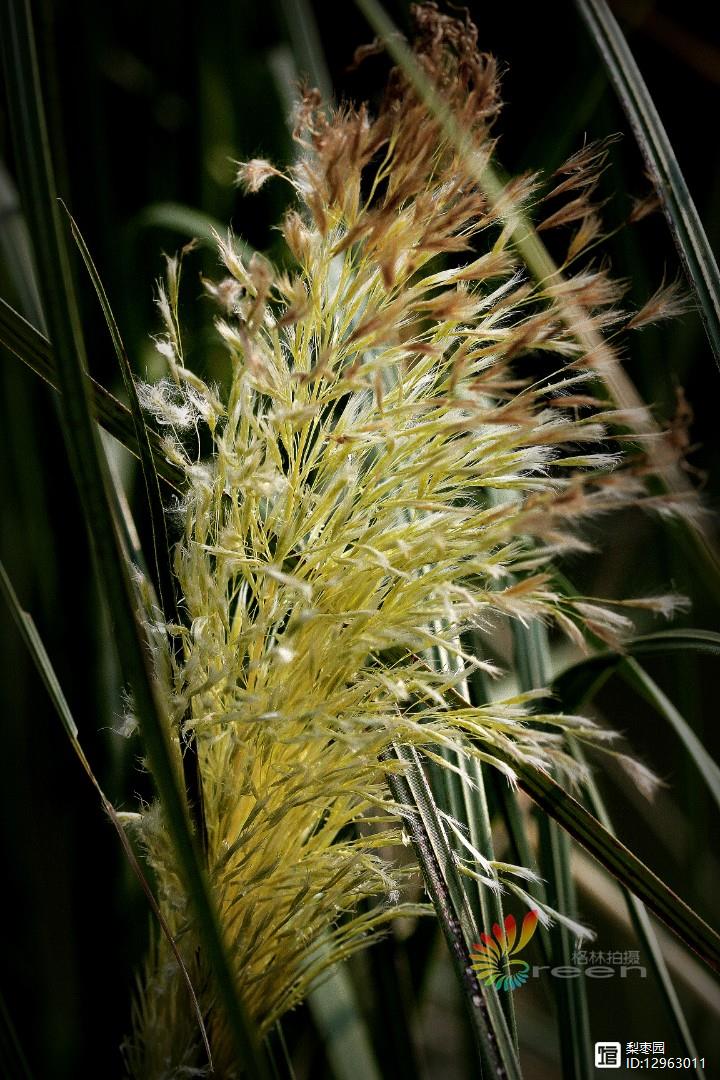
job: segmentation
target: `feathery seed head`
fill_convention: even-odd
[[[223,398],[184,367],[177,310],[180,264],[168,261],[168,284],[158,292],[171,378],[141,391],[141,401],[165,429],[167,457],[185,470],[187,486],[175,563],[185,625],[168,627],[166,687],[178,743],[193,738],[200,778],[208,870],[246,1009],[262,1031],[302,999],[318,973],[367,943],[369,934],[409,908],[396,900],[411,870],[387,861],[387,848],[405,843],[413,817],[389,797],[386,775],[399,767],[392,746],[413,744],[438,761],[438,746],[492,761],[492,747],[581,780],[563,745],[564,732],[599,740],[604,733],[581,718],[532,713],[532,694],[475,708],[446,696],[475,667],[497,670],[461,649],[461,633],[504,616],[553,621],[582,644],[581,625],[614,642],[627,628],[627,617],[584,600],[563,598],[552,587],[549,559],[587,546],[576,534],[581,519],[636,499],[643,485],[605,446],[606,425],[630,423],[586,390],[593,366],[558,311],[569,296],[595,328],[617,323],[620,288],[604,271],[588,269],[541,291],[524,278],[503,222],[535,196],[538,178],[512,179],[492,206],[476,181],[493,151],[491,125],[500,107],[496,64],[477,50],[477,29],[428,5],[414,6],[417,58],[472,142],[472,162],[456,151],[400,71],[394,70],[377,117],[363,107],[324,111],[317,91],[305,92],[295,123],[300,157],[285,175],[297,198],[280,227],[296,266],[281,274],[259,255],[243,259],[230,235],[217,243],[228,278],[205,286],[220,310],[215,325],[232,361],[230,386]],[[151,957],[129,1058],[137,1075],[160,1076],[163,1068],[194,1063],[192,1036],[176,1040],[172,1027],[193,1022],[185,991],[161,938]],[[160,811],[145,810],[140,831],[161,887],[163,905],[208,1009],[217,1068],[230,1076],[231,1045],[213,1006],[211,975],[203,970]],[[546,228],[580,220],[571,258],[596,236],[600,225],[587,199],[606,160],[604,147],[584,147],[559,174],[549,198],[570,195],[572,201],[544,222]],[[523,870],[491,864],[464,839],[467,871],[496,889]],[[281,171],[256,159],[239,167],[238,180],[251,193]],[[200,463],[182,446],[182,431],[205,425],[213,454]],[[390,898],[393,903],[361,909],[362,901]]]

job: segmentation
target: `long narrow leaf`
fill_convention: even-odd
[[[569,1080],[589,1080],[595,1070],[592,1063],[587,995],[584,980],[561,980],[554,981],[557,1004],[558,1027],[563,1075]],[[540,820],[541,865],[551,906],[571,917],[576,917],[576,897],[570,862],[570,839],[555,822],[546,817]],[[547,684],[550,665],[546,628],[535,619],[527,628],[517,621],[512,622],[514,664],[522,691],[541,689]],[[568,929],[561,925],[551,937],[552,967],[569,965],[572,961],[573,940]]]
[[[712,655],[720,657],[720,633],[701,629],[681,628],[676,628],[638,637],[628,644],[626,652],[633,656],[644,655],[656,652],[690,651]]]
[[[199,210],[178,203],[164,202],[149,204],[134,220],[136,225],[143,227],[155,227],[175,232],[189,239],[198,241],[215,251],[217,247],[217,236],[224,234],[225,228],[220,221]],[[234,241],[241,251],[243,244],[237,236]]]
[[[88,393],[84,344],[57,200],[43,106],[29,1],[2,0],[0,25],[4,66],[22,198],[35,251],[43,308],[56,354],[64,433],[114,630],[123,669],[133,691],[151,769],[159,793],[181,873],[196,916],[221,1005],[226,1014],[236,1042],[238,1056],[250,1073],[265,1078],[267,1067],[237,991],[231,962],[225,949],[218,919],[190,826],[186,799],[179,782],[182,769],[170,741],[168,716],[151,667],[146,630],[137,613],[138,600],[118,528],[110,483]]]
[[[682,1045],[684,1054],[690,1058],[697,1058],[697,1051],[678,997],[662,953],[658,939],[644,904],[627,889],[622,887],[632,924],[649,957],[672,1020]],[[591,776],[586,785],[590,807],[598,819],[609,832],[613,831],[611,822],[599,792]],[[578,761],[584,764],[584,755],[577,741],[571,739],[572,752]]]
[[[509,787],[504,777],[493,770],[493,788],[497,805],[507,832],[515,863],[529,869],[539,877],[539,868],[528,838],[528,823],[520,808],[516,792]],[[545,927],[539,925],[535,940],[539,943],[543,965],[551,967],[550,956],[550,931]],[[539,881],[527,885],[527,892],[544,904],[548,902],[543,882]]]
[[[469,948],[480,936],[457,872],[454,857],[417,754],[411,749],[397,749],[398,758],[405,763],[405,774],[389,777],[393,797],[401,805],[410,808],[412,816],[410,826],[411,837],[423,874],[427,890],[435,906],[470,1016],[474,1033],[482,1059],[492,1075],[504,1078],[521,1077],[520,1067],[496,992],[491,989],[487,991],[480,985],[472,966]]]
[[[614,652],[605,652],[573,665],[556,678],[551,689],[554,696],[566,710],[573,710],[583,703],[591,700],[611,675],[617,672],[659,712],[670,724],[703,778],[714,800],[720,805],[720,768],[682,715],[634,657],[647,652],[682,650],[702,651],[717,655],[720,636],[709,631],[667,631],[629,643],[625,655]]]
[[[152,531],[155,568],[155,580],[161,607],[166,617],[178,622],[178,618],[174,596],[174,587],[170,572],[170,550],[164,509],[147,426],[139,401],[133,373],[127,353],[104,287],[83,237],[75,219],[66,208],[73,236],[80,252],[100,303],[122,375],[133,421],[135,435],[139,451]]]
[[[698,299],[699,308],[716,361],[720,367],[720,271],[668,137],[640,71],[606,0],[574,0],[602,57],[608,74],[630,123],[665,213],[679,254]]]
[[[322,1035],[326,1054],[332,1067],[336,1080],[381,1080],[382,1073],[375,1057],[359,1007],[353,985],[345,966],[337,965],[308,995],[308,1005],[318,1028]]]
[[[507,832],[515,863],[524,867],[533,872],[538,880],[528,883],[526,887],[529,894],[543,904],[547,904],[547,897],[535,856],[529,841],[527,820],[520,808],[516,794],[495,770],[490,769],[488,778],[495,804],[500,813]],[[469,674],[467,682],[468,699],[473,706],[479,706],[487,703],[490,699],[486,689],[484,676],[478,669]],[[544,964],[550,967],[550,934],[548,928],[539,924],[535,940],[539,943]],[[472,633],[465,643],[466,652],[476,651],[476,637]],[[482,771],[482,763],[474,762],[475,767],[478,772]]]
[[[493,753],[503,764],[512,766],[517,775],[518,786],[555,820],[621,883],[625,885],[690,948],[694,951],[713,969],[720,972],[720,935],[706,923],[629,849],[607,831],[597,819],[550,777],[534,766],[518,762],[494,748]]]
[[[111,801],[106,796],[90,765],[80,743],[78,728],[49,657],[32,618],[22,607],[2,562],[0,562],[0,588],[21,637],[34,663],[76,755],[99,796],[104,809],[116,830],[125,854],[169,943],[188,989],[209,1062],[212,1067],[212,1058],[202,1015],[194,988],[173,936],[129,842],[124,828]]]
[[[606,829],[581,803],[536,765],[521,760],[496,745],[490,752],[503,766],[510,767],[520,788],[556,821],[620,882],[626,886],[690,948],[715,970],[720,972],[720,935],[699,916],[633,853]],[[444,691],[448,703],[466,708],[466,700],[452,687]]]
[[[590,689],[597,682],[605,680],[614,672],[625,656],[634,657],[688,651],[720,657],[720,634],[711,631],[679,628],[637,637],[626,644],[623,653],[613,650],[605,650],[570,666],[556,676],[551,685],[551,693],[569,710],[576,709],[583,701],[588,700]]]
[[[709,791],[716,803],[720,808],[720,769],[683,716],[646,671],[631,657],[621,663],[619,673],[624,680],[644,697],[669,723],[681,741],[685,749],[704,779]]]
[[[310,78],[314,86],[318,88],[325,102],[332,101],[332,83],[327,66],[320,39],[319,29],[308,0],[280,0],[291,40],[295,61],[301,76]]]
[[[467,763],[457,754],[457,762],[466,776],[462,788],[464,807],[463,821],[467,822],[471,843],[489,859],[494,861],[495,855],[491,821],[486,789],[486,774],[481,763],[474,759]],[[480,881],[475,882],[484,921],[483,925],[488,927],[493,924],[504,925],[505,915],[500,894],[491,892]],[[512,994],[506,994],[502,1000],[509,1028],[516,1047],[519,1043],[513,998]],[[504,958],[508,974],[507,958]]]
[[[0,297],[0,344],[25,364],[55,391],[60,393],[59,381],[53,348],[46,336],[34,327]],[[136,458],[140,459],[140,452],[130,410],[104,387],[90,376],[86,375],[94,415],[105,430],[125,446]],[[162,451],[159,436],[150,430],[148,434],[153,453],[155,468],[159,476],[172,490],[179,490],[182,480],[182,472],[167,461]]]
[[[470,843],[489,860],[495,859],[492,831],[481,763],[467,760],[462,753],[445,748],[441,754],[451,765],[450,770],[439,763],[429,762],[428,773],[446,795],[445,809],[457,821],[467,826]],[[491,892],[481,880],[460,883],[477,926],[487,928],[495,924],[504,925],[504,916],[500,894]],[[513,998],[510,993],[502,997],[502,1004],[515,1047],[518,1041]],[[453,661],[445,649],[434,647],[430,652],[430,661],[445,671],[451,672]],[[457,849],[459,842],[456,838],[448,837],[451,848]],[[505,974],[511,974],[506,956],[503,960]],[[463,683],[463,693],[468,694],[470,689]]]

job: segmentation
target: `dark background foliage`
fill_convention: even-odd
[[[293,153],[286,122],[295,30],[283,3],[218,0],[206,5],[179,0],[102,5],[82,0],[37,0],[35,15],[58,186],[86,236],[137,371],[153,363],[149,334],[157,328],[152,285],[162,270],[161,252],[173,252],[193,235],[177,206],[190,207],[234,230],[256,248],[273,250],[285,191],[277,184],[248,199],[233,188],[233,161],[261,155],[283,164]],[[0,613],[2,760],[0,804],[4,851],[5,940],[0,961],[0,991],[37,1077],[120,1076],[118,1045],[129,1026],[129,998],[143,954],[149,915],[91,788],[86,782],[4,609]],[[96,599],[89,551],[51,393],[10,356],[2,355],[0,418],[0,550],[26,608],[33,612],[76,717],[86,750],[115,805],[127,809],[150,789],[137,765],[139,745],[114,733],[124,708],[107,620]],[[623,131],[604,182],[607,223],[620,224],[634,196],[648,191],[639,154],[572,3],[521,4],[471,4],[483,49],[495,53],[505,69],[499,158],[508,171],[555,167],[585,139]],[[709,127],[720,112],[720,43],[710,37],[711,5],[698,2],[628,3],[616,5],[711,238],[717,240],[720,223],[720,146]],[[707,841],[716,825],[710,801],[673,735],[650,710],[611,685],[600,701],[604,711],[670,786],[650,809],[612,769],[604,787],[624,839],[712,922],[716,916],[717,849]],[[712,504],[718,488],[717,373],[697,316],[634,338],[627,349],[628,370],[660,419],[670,421],[682,386],[695,413],[689,462]],[[588,590],[620,596],[673,586],[693,597],[692,625],[713,626],[714,590],[673,530],[635,516],[614,518],[594,532],[604,556],[572,567]],[[355,47],[373,36],[353,4],[312,3],[337,98],[378,95],[388,64],[380,58],[348,74]],[[612,240],[607,252],[638,303],[676,270],[677,260],[663,220],[658,215]],[[710,736],[716,705],[717,664],[685,658],[648,666],[700,735]],[[76,269],[94,377],[117,390],[119,377],[100,311],[80,265]],[[186,272],[185,309],[194,361],[218,375],[221,363],[197,326],[198,271],[213,272],[215,258],[207,248],[193,255]],[[664,1038],[668,1027],[654,1019],[655,993],[643,985],[626,1038]],[[620,1000],[629,1009],[632,991],[610,994],[602,987],[590,999],[596,1033],[612,1037]],[[297,1017],[290,1026],[299,1058],[312,1076],[326,1068],[316,1042]],[[16,252],[0,265],[0,293],[18,306]],[[710,1050],[710,1019],[690,996],[688,1006],[701,1052]],[[4,106],[0,101],[0,156],[12,175],[13,155]],[[603,931],[603,918],[583,896],[581,913]],[[385,5],[399,24],[408,26],[405,3]],[[528,1076],[554,1075],[540,1053]],[[451,1075],[462,1075],[462,1039],[455,1046]]]

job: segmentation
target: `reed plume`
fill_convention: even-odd
[[[458,153],[399,70],[393,70],[376,116],[365,106],[329,110],[313,90],[305,92],[296,120],[297,164],[284,171],[258,159],[240,165],[239,182],[251,193],[267,182],[290,184],[295,201],[281,223],[291,268],[278,269],[261,256],[241,258],[232,235],[217,240],[225,277],[205,285],[217,306],[216,330],[228,350],[231,372],[226,392],[211,387],[185,366],[178,308],[180,260],[171,258],[158,302],[165,326],[157,345],[168,364],[168,378],[141,389],[143,403],[161,427],[166,455],[187,477],[174,561],[182,621],[157,623],[154,639],[157,676],[168,701],[178,761],[192,743],[199,779],[199,806],[207,868],[243,1002],[261,1034],[302,999],[323,970],[368,944],[389,919],[421,909],[402,899],[412,867],[388,854],[412,822],[389,794],[387,775],[401,767],[393,748],[411,745],[436,763],[447,749],[498,766],[493,747],[577,782],[580,772],[565,747],[565,733],[597,741],[608,734],[580,717],[532,713],[532,694],[478,707],[450,704],[444,692],[476,667],[494,675],[493,663],[462,650],[463,631],[491,632],[497,616],[553,622],[581,643],[585,624],[612,641],[627,628],[625,618],[600,605],[561,596],[552,585],[552,559],[588,547],[577,531],[583,520],[643,496],[642,471],[607,438],[634,419],[602,403],[588,387],[594,365],[559,312],[568,295],[603,333],[628,317],[617,307],[621,291],[604,270],[587,266],[541,291],[528,280],[509,245],[506,221],[516,211],[530,212],[547,187],[539,176],[512,179],[491,206],[476,180],[494,150],[493,125],[500,103],[495,61],[478,51],[476,28],[426,5],[416,9],[416,57],[473,144],[473,161]],[[136,1004],[126,1061],[136,1078],[201,1075],[206,1061],[186,990],[165,939],[155,938]],[[213,993],[159,805],[150,805],[135,818],[138,836],[156,873],[161,905],[198,991],[219,1076],[241,1075]],[[545,228],[575,225],[569,259],[597,240],[599,219],[591,198],[605,150],[586,147],[551,184]],[[497,865],[477,851],[473,871],[494,890],[528,877],[523,869]],[[197,431],[212,451],[199,456]]]

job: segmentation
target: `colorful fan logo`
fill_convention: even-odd
[[[471,952],[473,967],[484,985],[506,990],[513,990],[524,984],[529,976],[529,963],[514,957],[526,946],[534,934],[538,920],[538,911],[532,910],[525,915],[518,938],[516,919],[511,914],[504,919],[504,929],[497,922],[493,926],[494,937],[485,933],[481,933],[481,944],[474,945]]]

